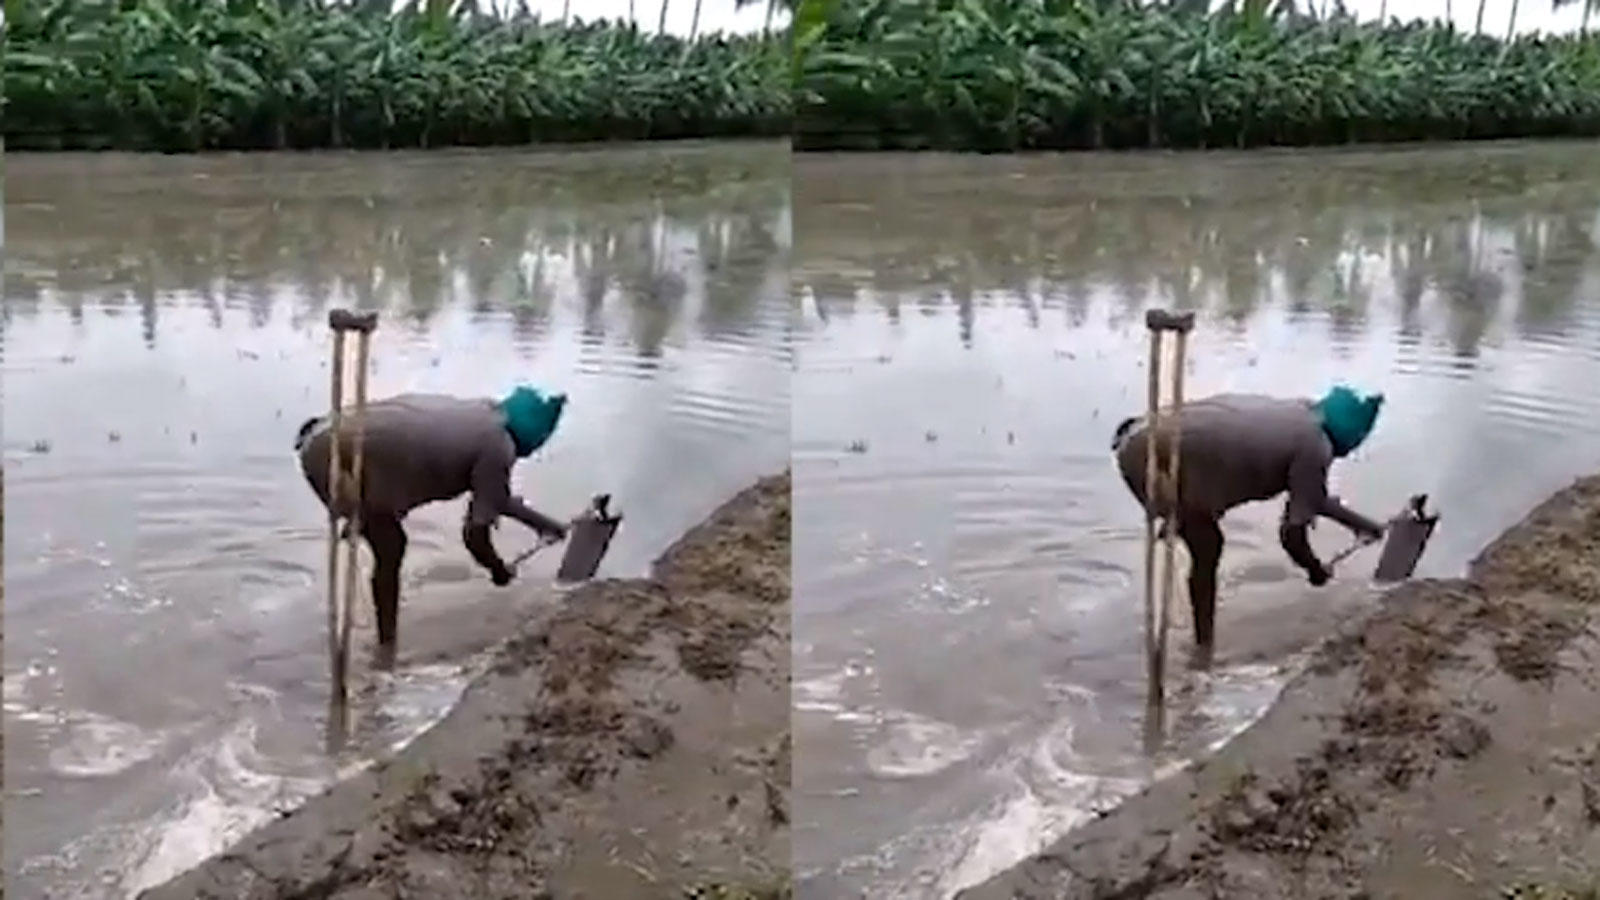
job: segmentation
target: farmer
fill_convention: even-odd
[[[409,393],[366,405],[362,485],[361,528],[376,561],[371,584],[381,651],[392,654],[396,641],[401,566],[407,542],[402,520],[415,507],[472,493],[462,534],[468,553],[488,571],[495,586],[506,586],[514,575],[495,551],[488,535],[501,516],[510,516],[552,541],[566,537],[563,524],[529,507],[510,493],[510,472],[515,462],[542,446],[554,432],[567,398],[559,393],[547,397],[532,387],[519,386],[501,401]],[[329,507],[329,431],[327,417],[316,417],[301,425],[295,443],[305,477],[325,507]],[[349,486],[355,434],[346,416],[341,447],[342,485]],[[343,488],[335,510],[342,519],[350,514],[351,487]]]
[[[1166,529],[1175,525],[1191,556],[1189,591],[1196,637],[1197,661],[1204,666],[1213,649],[1217,572],[1223,546],[1220,518],[1234,506],[1288,494],[1278,531],[1282,547],[1315,587],[1325,584],[1331,575],[1310,548],[1307,532],[1319,516],[1337,521],[1365,540],[1380,538],[1385,527],[1347,508],[1328,493],[1327,478],[1331,462],[1356,450],[1371,432],[1383,400],[1382,395],[1360,396],[1346,387],[1335,387],[1318,401],[1228,393],[1185,403],[1181,408],[1179,498],[1174,516],[1170,486],[1159,491],[1152,507]],[[1124,481],[1141,505],[1146,505],[1146,428],[1139,418],[1129,418],[1118,426],[1112,445]],[[1164,473],[1170,437],[1163,434],[1158,459]]]

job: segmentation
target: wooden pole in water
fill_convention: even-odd
[[[353,599],[357,589],[356,575],[359,565],[357,541],[362,531],[363,475],[367,376],[370,336],[378,321],[375,312],[355,313],[341,308],[329,312],[329,326],[334,333],[333,418],[330,457],[330,487],[332,527],[330,534],[330,563],[329,634],[334,708],[342,716],[347,695],[348,648],[353,616]],[[341,465],[343,434],[343,391],[346,332],[357,332],[357,369],[355,375],[355,406],[353,413],[352,466],[347,483]],[[338,513],[348,499],[343,601],[337,597]]]
[[[338,559],[339,555],[339,524],[342,493],[341,441],[345,352],[345,334],[341,329],[333,328],[329,429],[330,437],[328,491],[329,534],[328,539],[327,628],[329,658],[335,698],[343,698],[343,682],[339,659],[338,627],[339,597]]]
[[[1145,483],[1146,505],[1145,552],[1144,566],[1145,574],[1144,608],[1147,667],[1147,704],[1151,711],[1158,712],[1161,702],[1161,675],[1157,668],[1155,645],[1157,627],[1155,590],[1156,534],[1155,524],[1160,506],[1159,466],[1157,448],[1160,431],[1160,376],[1162,341],[1162,331],[1152,326],[1150,333],[1147,416],[1145,425],[1146,435],[1146,472]]]
[[[349,527],[346,533],[347,548],[343,604],[338,651],[338,690],[344,695],[354,608],[354,598],[357,592],[358,550],[357,540],[362,531],[361,502],[363,495],[365,421],[370,331],[360,331],[357,343],[357,366],[355,376],[355,400],[353,416],[353,456],[351,470],[352,492],[355,500],[349,519]]]
[[[1187,334],[1193,327],[1194,313],[1175,314],[1153,309],[1145,316],[1150,335],[1145,493],[1146,497],[1145,601],[1147,664],[1147,746],[1153,747],[1164,731],[1164,678],[1166,642],[1170,612],[1179,498],[1181,411]],[[1164,429],[1161,407],[1161,366],[1165,332],[1175,332],[1172,423],[1170,429]],[[1162,512],[1165,526],[1160,537],[1164,544],[1162,581],[1159,607],[1156,599],[1155,520]],[[1164,474],[1160,465],[1162,433],[1171,430]]]
[[[1172,405],[1170,445],[1164,486],[1170,495],[1170,510],[1164,535],[1164,557],[1158,640],[1156,648],[1156,698],[1159,703],[1164,699],[1164,672],[1175,567],[1175,542],[1177,538],[1180,478],[1181,412],[1184,397],[1183,390],[1187,332],[1179,329],[1175,337],[1172,383]]]

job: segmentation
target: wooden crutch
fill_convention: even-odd
[[[333,347],[330,426],[332,437],[329,462],[330,524],[329,541],[328,628],[333,694],[336,705],[342,709],[347,696],[347,666],[354,597],[357,589],[356,575],[359,565],[357,542],[361,527],[367,375],[371,335],[378,323],[377,313],[334,309],[329,312],[329,326],[333,333]],[[343,584],[343,602],[339,597],[338,566],[338,510],[346,496],[341,455],[347,332],[356,332],[357,341],[351,470],[349,475],[347,525],[344,536],[347,550]]]
[[[1155,734],[1163,730],[1165,656],[1170,615],[1180,481],[1181,413],[1187,338],[1195,322],[1194,312],[1174,313],[1163,310],[1148,310],[1145,320],[1150,334],[1145,492],[1146,504],[1145,600],[1147,663],[1147,702]],[[1175,335],[1171,383],[1173,415],[1164,475],[1160,470],[1158,448],[1162,432],[1161,376],[1164,336],[1169,331]],[[1159,608],[1155,597],[1155,520],[1164,509],[1165,526],[1161,535],[1165,547]]]

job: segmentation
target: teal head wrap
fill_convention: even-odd
[[[1336,456],[1343,457],[1356,449],[1371,433],[1384,399],[1382,393],[1363,396],[1344,386],[1336,386],[1313,406],[1321,418],[1323,429],[1330,439]]]
[[[553,393],[547,396],[538,389],[523,385],[516,388],[498,404],[506,419],[506,428],[513,438],[518,456],[526,457],[544,444],[555,430],[567,399],[563,393]]]

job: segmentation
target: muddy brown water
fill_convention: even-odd
[[[667,147],[513,153],[223,155],[194,158],[11,155],[7,162],[4,354],[7,491],[5,717],[7,886],[15,898],[123,896],[178,872],[434,721],[454,701],[478,654],[524,616],[552,608],[554,557],[533,560],[513,590],[495,591],[459,546],[460,501],[413,514],[398,673],[374,676],[360,659],[354,740],[341,754],[325,752],[324,526],[290,451],[295,427],[327,406],[327,307],[342,303],[381,310],[370,388],[375,397],[407,390],[496,395],[520,379],[565,389],[572,398],[560,433],[516,474],[519,488],[536,507],[569,516],[595,491],[611,491],[626,517],[601,574],[641,575],[660,551],[730,495],[787,461],[792,323],[786,280],[790,239],[788,149],[777,143],[700,143]],[[532,543],[531,536],[504,526],[495,541],[507,557]]]
[[[1387,394],[1388,404],[1368,445],[1334,469],[1334,490],[1353,506],[1387,518],[1411,492],[1428,492],[1445,515],[1418,572],[1456,576],[1480,547],[1600,456],[1600,230],[1600,144],[1552,142],[1294,152],[975,157],[797,156],[794,290],[802,309],[795,391],[795,867],[799,897],[943,897],[1000,871],[1177,764],[1205,753],[1260,715],[1313,642],[1373,603],[1374,550],[1351,559],[1328,588],[1311,589],[1275,545],[1276,504],[1246,506],[1227,519],[1217,665],[1210,675],[1175,674],[1173,730],[1154,758],[1142,754],[1141,519],[1111,465],[1112,429],[1145,402],[1143,310],[1154,303],[1198,311],[1186,383],[1190,397],[1227,390],[1309,396],[1340,380]],[[1347,544],[1343,530],[1325,524],[1312,538],[1325,557]],[[1182,594],[1172,641],[1180,665],[1191,638]]]

